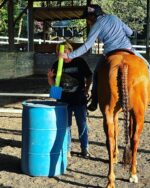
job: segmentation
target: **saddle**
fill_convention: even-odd
[[[109,52],[106,54],[106,58],[107,58],[112,55],[118,52],[126,52],[130,54],[135,55],[135,53],[128,49],[116,49],[114,50],[113,50]]]

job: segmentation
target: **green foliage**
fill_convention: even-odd
[[[108,13],[116,15],[126,23],[135,31],[139,32],[139,33],[143,31],[143,27],[145,23],[147,1],[145,0],[126,0],[122,1],[118,0],[94,0],[91,2],[101,5],[103,9],[106,13]],[[8,21],[7,14],[7,4],[6,2],[5,6],[0,9],[0,35],[8,35],[7,30],[7,25]],[[14,0],[14,19],[16,19],[22,10],[20,9],[21,7],[25,8],[27,4],[27,1],[23,0]],[[71,25],[75,25],[79,27],[79,28],[87,26],[85,20],[75,20],[71,22]],[[22,31],[21,33],[23,36],[26,35],[27,16],[25,15],[24,14],[23,19]],[[80,0],[82,1],[75,0],[73,5],[84,5],[86,1],[84,0]],[[19,20],[16,24],[15,29],[15,35],[17,35],[19,27]],[[43,4],[40,2],[34,2],[34,7],[39,7]],[[65,1],[62,2],[63,5],[67,5],[67,6],[71,5],[71,1]],[[60,5],[60,1],[56,1],[52,3],[54,4],[55,2],[55,6],[59,6]],[[44,6],[48,6],[48,2],[44,2]],[[50,1],[49,2],[49,6],[51,6],[52,5]]]
[[[140,33],[143,31],[145,23],[147,6],[147,1],[145,0],[126,0],[122,1],[118,0],[96,0],[91,2],[93,2],[93,4],[98,4],[103,8],[104,12],[105,12],[109,14],[113,14],[117,16],[136,32]],[[86,22],[82,20],[73,21],[71,24],[75,24],[80,27],[81,25],[82,27],[85,23]]]
[[[7,12],[5,7],[3,8],[1,8],[0,11],[0,35],[6,35],[7,25]]]
[[[69,25],[70,26],[79,26],[77,27],[82,28],[86,26],[86,20],[85,19],[83,20],[84,19],[81,19],[77,20],[72,20]]]
[[[147,1],[145,0],[127,0],[123,1],[117,0],[101,0],[100,2],[99,0],[99,5],[101,5],[103,9],[106,13],[108,13],[116,15],[127,24],[135,31],[139,32],[139,33],[143,31],[143,27],[145,23],[146,14],[147,6]]]
[[[8,21],[7,2],[0,10],[0,35],[2,35],[7,36],[8,34]],[[25,0],[14,0],[14,20],[18,17],[22,10],[22,9],[26,7],[27,3]],[[23,15],[23,19],[22,34],[25,35],[26,35],[26,15]],[[19,26],[19,21],[20,21],[19,19],[15,26],[14,31],[16,37],[18,32]]]

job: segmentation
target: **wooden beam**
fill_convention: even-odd
[[[146,53],[147,59],[149,62],[150,58],[150,50],[149,46],[150,34],[150,0],[147,0],[147,28],[146,41]]]
[[[59,20],[76,19],[82,19],[83,17],[83,13],[86,7],[87,6],[76,6],[72,7],[68,6],[69,7],[64,6],[66,7],[52,7],[54,8],[46,7],[34,7],[33,10],[33,15],[34,19],[40,21],[45,21],[43,20],[48,21],[48,20],[50,21]]]
[[[10,108],[0,108],[0,113],[17,113],[21,114],[22,113],[22,109],[18,109]]]
[[[14,51],[14,29],[13,24],[14,26],[13,21],[14,23],[13,16],[14,16],[13,13],[13,4],[14,6],[13,0],[9,0],[7,6],[8,4],[8,29],[9,43],[9,51]]]
[[[27,18],[28,16],[28,21],[27,26],[28,24],[27,28],[28,26],[28,51],[33,51],[34,49],[34,27],[33,12],[33,0],[28,0],[28,11]]]
[[[45,94],[33,93],[0,93],[0,96],[4,96],[15,97],[44,97],[48,98],[51,96],[49,94]]]

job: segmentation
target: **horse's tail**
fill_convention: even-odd
[[[122,66],[121,64],[121,73],[122,91],[121,89],[122,93],[122,106],[124,117],[124,125],[125,133],[124,131],[125,137],[125,148],[123,156],[123,162],[125,166],[131,161],[129,161],[130,159],[130,154],[129,139],[129,135],[128,118],[128,113],[129,115],[128,111],[129,107],[128,106],[129,103],[128,98],[128,66],[127,64],[123,64]]]

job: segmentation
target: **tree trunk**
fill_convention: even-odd
[[[21,18],[19,24],[18,34],[18,38],[20,38],[21,32],[22,30],[23,18]],[[17,45],[19,43],[19,39],[17,39]]]

